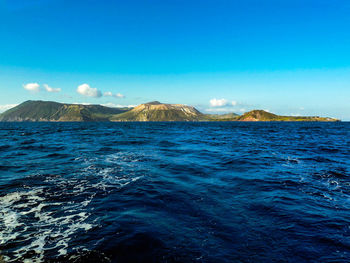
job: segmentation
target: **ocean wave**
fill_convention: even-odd
[[[139,180],[143,176],[132,176],[120,173],[122,169],[110,168],[97,168],[92,164],[99,160],[86,158],[83,162],[85,166],[80,172],[80,178],[66,178],[56,174],[39,174],[27,177],[32,181],[32,185],[42,185],[37,187],[28,186],[14,192],[8,193],[0,197],[0,248],[4,251],[11,251],[3,255],[5,262],[16,262],[28,257],[34,262],[44,262],[47,250],[59,257],[75,251],[70,244],[77,235],[98,227],[98,220],[92,216],[93,208],[89,207],[90,203],[94,200],[96,194],[111,191],[111,189],[119,189]],[[107,157],[109,161],[113,161],[126,158],[119,155]],[[17,249],[10,248],[16,243]],[[85,248],[83,244],[78,249]]]
[[[226,123],[0,123],[0,261],[11,262],[201,262],[311,262],[315,261],[348,263],[350,258],[349,236],[350,202],[349,152],[350,138],[345,131],[349,130],[349,123],[326,124],[318,123]]]

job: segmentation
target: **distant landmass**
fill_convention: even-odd
[[[339,120],[333,118],[313,116],[314,117],[290,116],[281,116],[262,110],[255,110],[239,115],[235,113],[221,114],[203,114],[194,107],[181,104],[164,104],[157,101],[142,104],[133,108],[114,108],[96,105],[68,104],[46,101],[27,101],[1,114],[0,115],[0,121],[7,122],[65,122],[108,121],[322,121],[326,122]]]
[[[323,122],[340,121],[337,119],[327,117],[311,116],[282,116],[278,115],[262,110],[255,110],[248,112],[237,118],[237,121],[315,121]]]
[[[130,108],[112,108],[99,105],[66,104],[48,101],[28,101],[8,110],[0,115],[0,121],[18,122],[29,121],[35,122],[42,121],[62,121],[60,122],[69,121],[108,121],[113,116],[130,110]]]

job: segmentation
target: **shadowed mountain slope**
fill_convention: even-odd
[[[117,114],[127,111],[130,108],[111,108],[98,105],[65,104],[61,103],[46,101],[27,101],[7,111],[0,115],[0,121],[108,121],[111,116]]]

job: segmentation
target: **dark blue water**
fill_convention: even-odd
[[[5,262],[93,262],[350,262],[350,123],[0,123],[0,253]]]

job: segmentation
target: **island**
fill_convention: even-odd
[[[281,116],[262,110],[253,110],[241,115],[235,113],[217,114],[205,114],[199,111],[194,107],[181,104],[165,104],[157,101],[141,104],[133,108],[123,107],[125,108],[115,108],[98,105],[68,104],[49,101],[26,101],[13,108],[9,109],[0,115],[0,121],[5,122],[83,122],[100,121],[117,122],[138,121],[142,122],[151,121],[155,122],[168,121],[189,121],[193,122],[202,121],[221,121],[268,122],[283,122],[287,121],[292,122],[300,121],[321,122],[330,122],[341,121],[334,118],[314,116]]]

